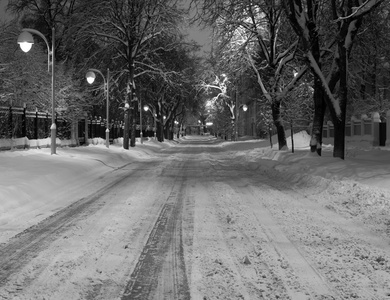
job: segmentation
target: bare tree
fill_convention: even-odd
[[[157,74],[164,80],[169,81],[169,76],[171,72],[166,70],[159,57],[163,52],[172,50],[177,44],[177,39],[171,38],[179,33],[178,26],[182,13],[177,6],[177,0],[128,0],[124,1],[120,0],[107,1],[102,0],[98,1],[86,1],[80,13],[85,22],[78,25],[77,37],[76,41],[91,37],[97,46],[90,60],[94,61],[101,54],[105,52],[111,53],[111,57],[107,59],[107,63],[111,62],[118,68],[116,82],[125,82],[125,106],[130,108],[125,113],[124,149],[129,149],[129,129],[131,129],[131,137],[130,146],[135,147],[135,114],[137,103],[136,79],[146,73]]]
[[[388,30],[390,23],[389,15],[390,5],[382,5],[381,10],[378,9],[372,12],[364,18],[358,40],[355,43],[353,53],[353,60],[349,60],[349,74],[348,83],[349,87],[348,98],[348,108],[347,113],[357,116],[373,112],[379,112],[382,118],[385,118],[387,110],[390,109],[390,104],[388,100],[390,97],[390,90],[388,82],[390,81],[390,51],[389,47],[390,43],[390,33]]]
[[[235,1],[227,1],[205,0],[199,1],[202,13],[210,24],[214,24],[215,32],[218,40],[219,50],[217,59],[224,60],[229,65],[235,62],[236,69],[232,72],[238,75],[249,67],[253,69],[262,92],[271,107],[274,124],[277,129],[280,150],[286,146],[286,140],[281,112],[281,101],[305,72],[306,68],[299,70],[298,75],[294,77],[291,70],[287,66],[295,57],[298,41],[295,37],[292,41],[288,32],[289,28],[283,21],[282,7],[278,1],[251,1],[247,0]],[[290,83],[286,84],[280,80],[285,72],[290,72]]]
[[[301,39],[303,48],[305,52],[306,62],[314,75],[314,90],[315,112],[311,145],[312,150],[321,153],[322,135],[322,125],[325,108],[325,102],[329,109],[335,129],[334,148],[333,156],[344,159],[345,145],[345,129],[348,88],[347,80],[348,66],[348,60],[351,56],[351,50],[359,28],[365,15],[381,4],[384,0],[358,0],[340,1],[336,0],[328,1],[306,0],[283,0],[284,6],[290,22],[296,33]],[[321,23],[320,13],[325,8],[333,23]],[[323,59],[330,54],[333,60],[331,68],[324,68]],[[333,36],[320,35],[320,31],[325,31],[327,25],[327,32],[331,32]],[[324,42],[319,39],[324,36],[328,39]],[[334,94],[337,82],[339,86],[338,91]],[[326,45],[324,49],[320,49],[320,45]]]

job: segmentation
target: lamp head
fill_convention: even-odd
[[[19,36],[17,42],[20,46],[22,50],[22,51],[27,52],[31,49],[33,44],[34,44],[34,40],[32,34],[27,31],[22,31]]]
[[[92,84],[94,81],[96,77],[95,73],[93,71],[89,71],[88,73],[87,71],[86,78],[89,84]]]
[[[247,105],[243,105],[243,110],[244,112],[248,110],[248,106]]]
[[[149,109],[148,105],[144,105],[144,108],[143,106],[144,111],[148,111]]]

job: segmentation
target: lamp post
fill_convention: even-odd
[[[33,33],[41,37],[45,42],[47,46],[48,52],[48,72],[50,72],[50,56],[51,54],[52,78],[52,123],[50,128],[51,130],[51,155],[56,154],[56,134],[55,111],[55,29],[53,26],[52,31],[52,46],[50,51],[49,43],[45,37],[42,33],[34,29],[26,28],[22,29],[22,31],[19,36],[17,42],[21,48],[24,52],[28,52],[31,48],[34,43],[34,39],[32,35]]]
[[[109,127],[110,129],[109,122],[109,83],[110,75],[108,67],[107,70],[107,79],[103,74],[103,73],[96,69],[95,69],[90,68],[86,74],[86,78],[89,84],[93,83],[96,77],[96,76],[94,72],[98,73],[102,76],[104,81],[104,85],[106,89],[106,129],[105,133],[106,141],[106,147],[109,148],[109,131],[110,133]]]

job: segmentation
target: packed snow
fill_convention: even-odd
[[[261,199],[276,218],[268,222],[277,222],[290,238],[303,241],[311,254],[311,259],[325,264],[318,267],[336,287],[348,294],[345,299],[359,298],[362,292],[350,293],[353,284],[363,286],[365,278],[357,276],[363,273],[378,285],[373,288],[377,295],[390,296],[390,286],[386,288],[390,278],[388,271],[390,267],[387,257],[379,249],[388,248],[388,235],[390,231],[390,149],[383,147],[373,147],[366,141],[347,142],[346,160],[333,158],[331,141],[324,141],[323,156],[319,157],[309,151],[310,136],[304,131],[294,135],[295,153],[288,150],[279,151],[275,136],[271,148],[269,140],[244,139],[236,142],[219,140],[209,146],[223,148],[225,155],[213,164],[227,165],[226,157],[243,166],[262,166],[261,172],[269,173],[270,182],[259,183],[259,197],[265,197],[261,191],[261,184],[281,185],[287,184],[297,191],[302,187],[297,204],[302,206],[301,211],[296,207],[290,207],[293,194],[288,197],[276,188],[267,192],[274,197]],[[8,242],[12,237],[72,203],[98,190],[100,179],[114,170],[123,168],[131,163],[164,157],[160,154],[172,147],[180,147],[180,140],[160,143],[151,139],[142,144],[138,141],[136,147],[124,150],[119,142],[106,148],[103,140],[94,140],[87,146],[57,148],[57,155],[50,155],[50,148],[7,151],[0,152],[0,245]],[[261,228],[256,228],[253,223],[256,218],[270,218],[266,215],[252,216],[247,215],[249,210],[241,210],[242,206],[254,207],[258,205],[254,194],[248,194],[248,202],[240,202],[240,197],[246,197],[245,178],[237,178],[239,191],[227,190],[229,186],[223,182],[216,182],[211,196],[215,201],[205,201],[206,197],[199,197],[196,210],[205,210],[200,213],[195,212],[195,232],[193,252],[189,257],[200,258],[195,262],[192,274],[207,272],[206,277],[195,277],[190,280],[198,287],[204,286],[208,292],[217,294],[222,291],[212,286],[218,278],[223,281],[233,277],[229,270],[243,274],[242,279],[254,280],[256,276],[244,268],[256,259],[240,241],[253,237],[261,241]],[[360,232],[346,240],[346,233],[333,230],[332,220],[323,219],[309,220],[315,215],[304,212],[313,208],[323,210],[317,216],[325,217],[334,212],[345,217],[345,226],[350,226],[349,220],[363,223],[367,229],[376,233],[376,237]],[[288,272],[292,266],[271,256],[264,258],[270,266],[275,262],[274,270],[264,269],[265,282],[271,285],[277,269],[285,270],[286,281],[293,282],[295,277]],[[242,259],[242,270],[224,258],[228,254],[226,245],[218,238],[218,234],[229,237],[229,249]],[[265,242],[256,251],[257,255],[269,255],[273,250]],[[226,220],[221,232],[209,231],[207,227],[222,220]],[[289,295],[296,295],[296,299],[308,299],[299,293],[301,287],[296,283],[296,291],[290,291]],[[208,299],[199,292],[203,289],[191,288],[191,293],[201,299]],[[189,188],[195,190],[194,194],[202,195],[202,185],[195,184]],[[296,257],[296,253],[287,249],[284,254],[286,258]],[[302,218],[308,221],[305,230],[298,226]],[[370,238],[377,247],[371,250],[366,247]],[[355,282],[346,285],[344,278],[354,278]],[[351,246],[359,238],[366,242]],[[200,137],[187,136],[181,139],[186,140]],[[287,146],[291,149],[291,141],[289,137]],[[337,271],[341,261],[344,268]],[[272,182],[272,178],[278,178],[280,182]],[[297,274],[304,278],[311,274]],[[279,228],[279,237],[285,236]],[[292,208],[280,211],[283,206]],[[249,300],[248,294],[242,297]],[[344,273],[350,269],[352,274]],[[218,154],[212,157],[218,160]],[[289,259],[291,265],[295,259]],[[280,199],[278,204],[273,199]],[[212,210],[219,212],[213,215]],[[285,293],[281,288],[280,295]],[[242,231],[246,236],[240,236]],[[294,269],[299,270],[298,264]]]
[[[74,187],[98,188],[93,186],[93,182],[103,174],[128,163],[134,160],[146,160],[165,148],[176,146],[177,141],[168,141],[161,143],[152,140],[146,141],[142,144],[138,141],[137,146],[128,150],[123,149],[120,142],[111,146],[107,149],[104,144],[104,140],[95,139],[86,147],[69,147],[57,148],[57,155],[50,155],[50,148],[7,151],[0,152],[0,243],[6,242],[9,238],[54,212],[70,204],[72,200],[71,193],[76,190],[78,198],[89,190],[81,191]],[[269,140],[263,140],[223,141],[217,145],[233,152],[236,160],[251,161],[268,160],[271,167],[287,176],[293,177],[298,182],[308,180],[311,175],[329,180],[334,185],[341,185],[346,193],[350,193],[349,187],[361,183],[358,189],[362,191],[363,201],[374,201],[371,196],[367,195],[368,199],[364,198],[364,194],[381,194],[383,189],[390,190],[390,149],[383,147],[372,147],[367,141],[348,143],[346,159],[342,160],[332,157],[333,145],[324,143],[322,158],[309,152],[310,135],[303,131],[294,135],[294,154],[290,150],[278,151],[277,139],[273,136],[273,145],[271,149]],[[291,148],[291,139],[288,137],[288,147]]]

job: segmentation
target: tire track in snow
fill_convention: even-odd
[[[183,209],[185,198],[186,176],[181,173],[187,171],[181,167],[173,168],[176,180],[171,192],[162,208],[155,224],[144,247],[139,259],[132,273],[122,296],[121,300],[143,299],[141,300],[151,299],[190,300],[190,295],[184,259],[182,227]],[[171,167],[169,171],[173,171]]]
[[[102,196],[120,185],[131,177],[137,176],[138,172],[143,170],[145,163],[139,167],[118,177],[120,178],[112,179],[103,187],[94,193],[87,197],[82,198],[35,225],[28,228],[14,237],[7,243],[0,247],[0,287],[4,286],[12,275],[19,271],[42,251],[45,249],[63,233],[67,230],[81,218],[86,215],[92,214],[105,205],[105,201],[99,201]],[[43,265],[40,269],[44,269]]]
[[[273,191],[273,185],[270,190],[265,186],[261,188],[262,193],[255,193],[250,185],[245,181],[236,181],[230,183],[238,194],[241,194],[246,201],[250,202],[252,207],[257,207],[255,217],[260,225],[262,230],[266,237],[268,246],[271,246],[274,250],[276,255],[280,257],[282,261],[284,260],[289,264],[283,266],[283,269],[289,265],[301,283],[307,288],[307,292],[315,299],[335,299],[337,293],[330,287],[325,279],[317,269],[312,262],[307,259],[308,255],[293,242],[288,238],[272,215],[263,201],[263,198],[276,198],[277,196]],[[304,299],[301,293],[297,293],[286,285],[290,295],[291,299]],[[262,181],[267,183],[267,180]]]
[[[277,200],[278,195],[272,192],[275,187],[275,182],[270,184],[269,179],[256,170],[259,166],[226,164],[220,159],[211,166],[215,173],[213,177],[223,179],[223,183],[230,185],[219,189],[225,198],[221,200],[219,210],[224,211],[220,218],[230,217],[237,215],[241,222],[240,226],[233,223],[229,224],[227,228],[222,227],[222,231],[227,240],[232,234],[232,229],[236,236],[229,245],[231,251],[242,258],[244,246],[241,244],[244,240],[253,250],[251,257],[254,261],[253,266],[257,273],[271,279],[275,276],[279,277],[290,299],[296,300],[307,299],[309,294],[316,299],[335,299],[338,295],[331,287],[312,262],[307,259],[308,255],[287,237],[276,220],[263,202],[264,197]],[[268,265],[267,260],[262,264],[257,264],[260,253],[257,249],[259,243],[252,236],[248,236],[248,231],[253,225],[257,228],[252,235],[261,237],[261,245],[271,260],[280,261],[279,263]],[[240,262],[237,267],[243,277],[247,275],[248,267],[244,268]],[[247,288],[251,290],[250,277],[245,284]],[[254,192],[260,182],[262,187],[260,191]],[[262,297],[266,297],[267,288],[259,288],[264,291]],[[298,281],[291,285],[291,278]],[[290,277],[285,276],[291,271]],[[305,292],[300,287],[305,286]],[[241,241],[241,243],[233,242],[237,240]],[[248,212],[248,208],[254,210]],[[217,193],[214,198],[218,199]],[[253,220],[248,223],[248,219]],[[243,210],[239,209],[241,205]]]

